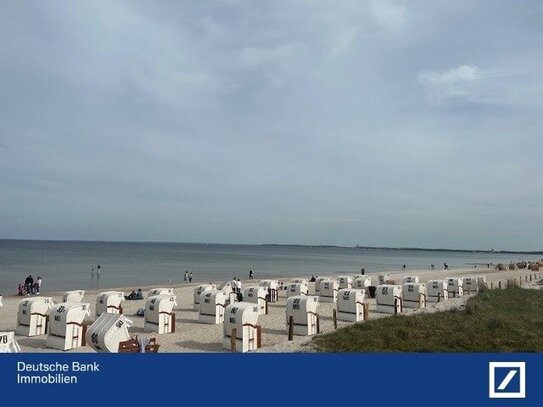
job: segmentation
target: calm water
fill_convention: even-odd
[[[255,278],[323,275],[341,273],[356,274],[363,266],[368,272],[383,271],[399,271],[403,263],[409,269],[426,269],[432,263],[441,268],[445,261],[451,267],[464,267],[475,264],[506,262],[519,259],[534,260],[542,257],[516,254],[494,254],[463,252],[440,252],[369,249],[235,245],[169,243],[76,242],[0,240],[0,294],[6,295],[15,294],[17,286],[29,274],[43,277],[42,292],[75,289],[88,289],[120,287],[134,287],[160,284],[181,283],[185,269],[191,271],[194,276],[193,282],[215,281],[237,277],[247,279],[249,268],[255,272]],[[90,271],[92,265],[101,264],[100,278],[92,277]]]

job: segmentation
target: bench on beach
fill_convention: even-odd
[[[150,338],[147,343],[143,346],[144,352],[142,352],[142,347],[143,341],[138,339],[137,335],[135,338],[120,342],[118,349],[118,353],[157,353],[160,347],[160,345],[156,342],[156,338]]]

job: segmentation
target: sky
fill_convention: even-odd
[[[543,250],[543,3],[539,1],[461,1],[331,1],[132,1],[0,2],[0,238],[356,245],[443,248]]]

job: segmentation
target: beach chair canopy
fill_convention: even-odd
[[[95,320],[93,324],[88,327],[86,335],[86,343],[98,352],[105,353],[115,353],[119,351],[119,343],[130,339],[128,328],[134,323],[125,316],[121,314],[104,313],[104,312]]]
[[[80,303],[83,299],[85,292],[84,290],[75,290],[71,291],[68,291],[64,293],[62,300],[62,302],[71,302]]]

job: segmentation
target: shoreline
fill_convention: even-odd
[[[231,281],[231,279],[226,280],[218,280],[200,281],[189,283],[173,283],[155,284],[139,286],[109,287],[105,286],[98,289],[93,288],[89,289],[81,289],[88,293],[96,294],[106,291],[127,291],[128,293],[134,289],[141,288],[144,292],[154,288],[165,287],[170,287],[176,289],[192,286],[193,287],[203,284],[209,283],[219,285],[227,281]],[[374,272],[365,272],[366,276],[376,277],[381,274],[390,274],[392,278],[394,275],[402,276],[411,274],[409,273],[419,274],[430,273],[449,272],[462,271],[467,269],[471,270],[484,271],[481,274],[496,272],[502,272],[493,268],[483,268],[475,267],[471,268],[465,267],[451,267],[448,269],[418,269],[399,271],[397,269],[385,270]],[[290,277],[273,276],[262,278],[256,278],[252,280],[248,279],[240,279],[243,285],[253,281],[258,281],[267,279],[271,279],[286,282],[290,282],[290,280],[298,278],[305,278],[309,280],[312,276],[301,276],[299,275]],[[62,296],[67,290],[43,291],[39,292],[41,296]],[[356,275],[360,275],[360,273],[350,273],[330,272],[324,276],[336,276],[347,275],[352,277]],[[36,296],[35,294],[28,296],[20,296],[16,294],[0,294],[5,298],[23,298]],[[520,270],[504,270],[513,272]],[[443,278],[448,277],[444,274]],[[488,263],[479,263],[482,265]]]

